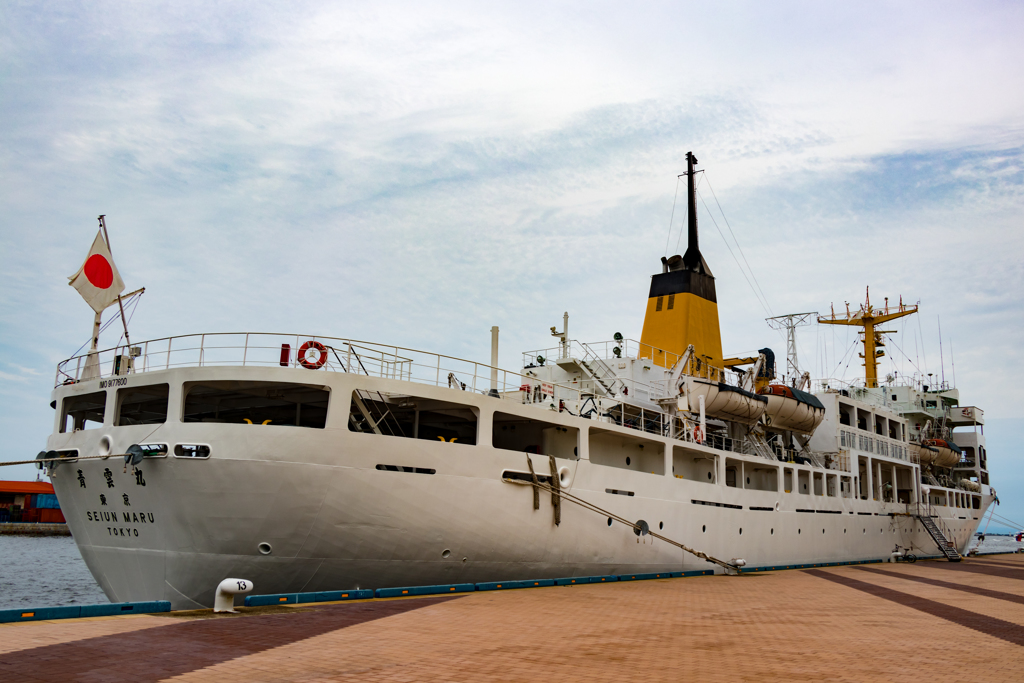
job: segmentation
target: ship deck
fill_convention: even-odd
[[[494,681],[549,679],[562,681],[683,680],[890,681],[907,675],[935,680],[1001,681],[1019,679],[1024,660],[1024,554],[968,558],[958,565],[943,561],[826,568],[747,574],[469,593],[465,595],[244,609],[240,615],[213,615],[210,610],[0,625],[0,669],[8,680],[196,680],[239,681],[344,680],[377,681],[441,680]]]

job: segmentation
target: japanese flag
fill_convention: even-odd
[[[75,288],[98,314],[116,301],[118,296],[126,288],[114,264],[108,248],[102,236],[102,231],[98,231],[89,253],[84,263],[74,275],[69,277],[69,285]]]

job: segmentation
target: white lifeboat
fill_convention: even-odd
[[[814,395],[785,385],[773,384],[762,388],[759,392],[767,401],[765,424],[769,429],[809,434],[813,432],[825,417],[825,407]]]
[[[956,465],[961,457],[961,450],[957,445],[943,439],[926,439],[919,443],[913,443],[909,445],[911,452],[917,455],[922,465],[932,465],[936,467],[950,468]]]
[[[763,397],[741,388],[723,383],[695,377],[687,377],[681,388],[687,399],[690,411],[698,411],[699,396],[704,396],[705,414],[711,417],[749,425],[757,422],[765,411],[768,401]]]

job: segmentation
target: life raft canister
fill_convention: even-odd
[[[324,366],[327,360],[327,350],[325,346],[319,342],[311,340],[306,342],[300,347],[298,355],[298,360],[303,367],[308,369],[315,370]],[[310,360],[307,354],[311,348],[319,352],[319,356],[314,360]]]

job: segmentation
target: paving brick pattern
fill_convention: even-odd
[[[762,573],[735,577],[720,576],[472,593],[460,597],[403,599],[319,606],[270,614],[169,624],[174,619],[145,617],[18,624],[0,629],[0,680],[267,681],[730,681],[891,681],[908,677],[933,681],[1024,681],[1024,556],[967,559],[958,567],[941,561]]]

